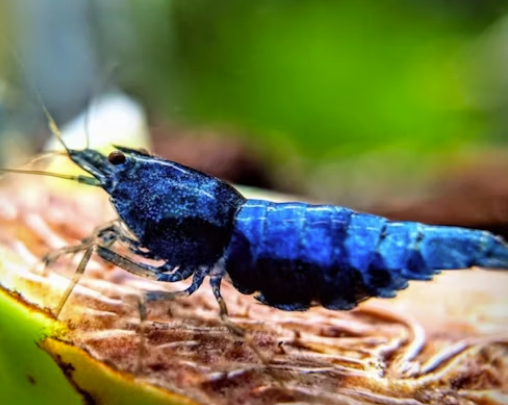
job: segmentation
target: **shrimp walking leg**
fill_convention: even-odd
[[[116,240],[118,234],[116,224],[117,220],[111,221],[94,229],[93,233],[88,237],[83,239],[80,244],[72,246],[66,246],[62,248],[54,250],[48,253],[42,258],[42,262],[45,267],[46,268],[53,264],[61,257],[68,254],[74,254],[86,250],[91,246],[98,244],[106,246],[111,246]]]
[[[76,285],[84,272],[89,261],[93,253],[94,246],[90,246],[85,252],[74,274],[71,282],[67,288],[58,305],[55,311],[56,318],[58,318],[61,312],[73,290]]]
[[[97,228],[90,237],[84,239],[81,244],[67,247],[54,251],[46,255],[43,259],[44,269],[45,269],[65,254],[74,254],[84,250],[85,252],[72,278],[71,282],[59,302],[55,310],[55,316],[58,318],[74,288],[79,281],[85,270],[96,247],[101,243],[110,246],[117,240],[113,237],[117,234],[113,231],[114,227],[109,223]]]

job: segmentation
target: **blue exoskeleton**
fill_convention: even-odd
[[[79,272],[83,270],[93,250],[102,258],[135,274],[163,282],[175,282],[192,277],[192,284],[183,292],[152,292],[147,295],[147,300],[162,300],[192,294],[208,275],[222,315],[226,316],[226,307],[220,293],[221,281],[226,275],[242,294],[256,293],[257,301],[284,310],[305,310],[314,304],[337,310],[349,310],[370,297],[394,297],[397,291],[406,288],[409,280],[428,280],[441,270],[473,267],[508,268],[508,246],[499,238],[487,232],[454,227],[432,226],[411,222],[397,222],[337,206],[296,203],[275,203],[267,201],[246,199],[232,186],[220,180],[176,163],[136,150],[118,146],[108,157],[92,149],[78,150],[66,149],[70,159],[93,176],[74,176],[74,180],[101,187],[108,193],[120,219],[100,229],[80,246],[63,249],[62,253],[86,250]],[[165,262],[159,266],[138,263],[111,250],[111,245],[117,241],[123,242],[134,254]]]

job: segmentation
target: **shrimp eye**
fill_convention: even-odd
[[[126,157],[125,156],[122,152],[118,151],[112,151],[108,156],[108,160],[111,164],[116,165],[118,165],[123,163],[126,161]]]

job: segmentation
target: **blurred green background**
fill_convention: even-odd
[[[390,199],[420,198],[431,193],[431,183],[451,169],[488,159],[492,150],[503,151],[508,142],[508,2],[501,0],[254,0],[157,0],[149,1],[39,0],[2,1],[0,10],[3,34],[0,53],[0,99],[4,152],[19,144],[37,151],[46,135],[43,118],[31,92],[24,92],[19,67],[12,63],[8,48],[15,47],[22,55],[29,80],[35,82],[46,104],[59,123],[69,122],[84,110],[92,94],[113,86],[142,104],[154,142],[155,152],[239,182],[298,193],[314,199],[351,205],[359,209]],[[249,167],[244,177],[237,174],[245,165]],[[219,170],[229,158],[231,169]]]

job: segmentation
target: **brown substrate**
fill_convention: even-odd
[[[223,289],[232,320],[246,329],[248,338],[241,339],[230,333],[218,319],[218,307],[207,284],[191,297],[170,302],[149,304],[149,320],[141,327],[137,305],[139,292],[156,289],[179,290],[184,284],[163,285],[136,277],[98,261],[93,261],[61,314],[61,319],[71,326],[70,342],[113,369],[133,374],[134,378],[183,394],[203,404],[254,404],[298,403],[349,404],[508,404],[508,273],[477,270],[451,272],[438,277],[434,282],[414,283],[394,300],[371,300],[351,312],[335,312],[317,308],[303,313],[283,312],[257,304],[252,297],[239,294],[228,284]],[[114,217],[101,190],[62,189],[43,183],[39,180],[10,185],[4,182],[0,191],[0,222],[2,250],[14,252],[19,259],[0,280],[6,289],[15,278],[24,298],[41,307],[55,308],[78,260],[62,259],[45,272],[37,264],[40,257],[49,250],[76,243],[95,227]],[[263,364],[252,347],[261,353],[269,364]]]

